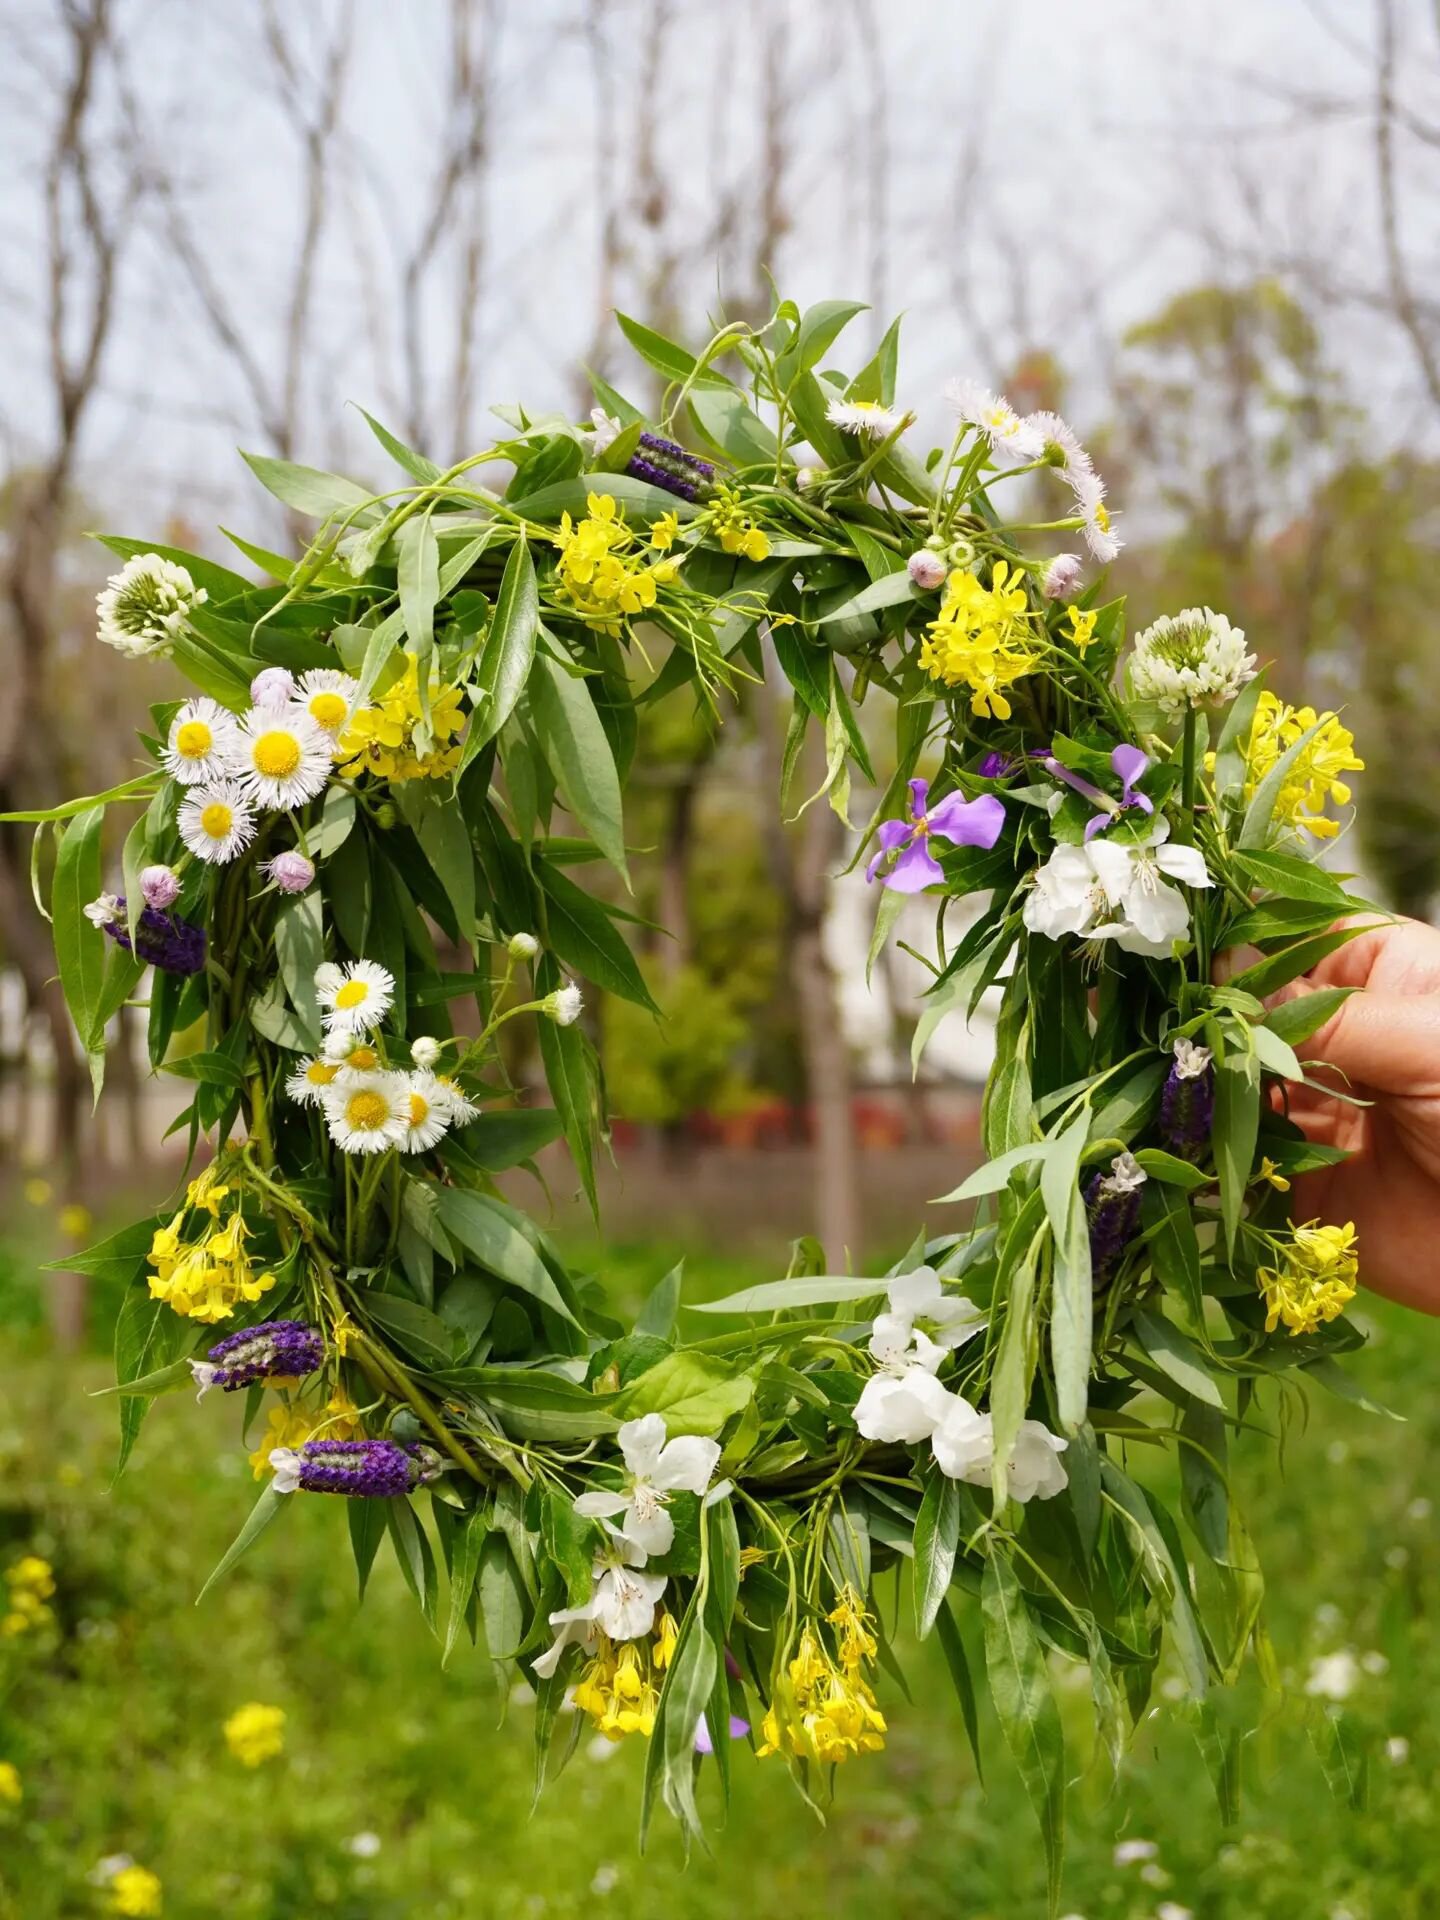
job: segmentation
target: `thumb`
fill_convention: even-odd
[[[1303,1059],[1332,1064],[1351,1081],[1390,1095],[1421,1097],[1440,1095],[1440,994],[1409,995],[1362,989],[1349,996],[1332,1018],[1296,1050]]]

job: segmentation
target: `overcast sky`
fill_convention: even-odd
[[[481,289],[473,307],[479,398],[574,407],[576,369],[596,331],[602,172],[611,180],[619,229],[633,256],[613,288],[620,304],[636,298],[662,246],[683,255],[682,300],[698,321],[728,291],[717,256],[742,256],[767,172],[757,102],[768,34],[783,20],[785,190],[791,226],[773,264],[784,289],[803,301],[835,293],[906,308],[905,399],[923,405],[950,372],[993,372],[1024,344],[1055,349],[1076,378],[1073,404],[1084,425],[1119,333],[1178,287],[1258,262],[1323,257],[1341,294],[1379,283],[1368,52],[1370,0],[1087,0],[736,0],[722,8],[675,0],[654,104],[665,219],[659,240],[641,221],[630,153],[644,112],[653,0],[611,0],[588,38],[584,0],[491,0],[500,26],[487,48],[495,78],[484,122],[492,156],[482,196],[447,225],[419,301],[432,435],[481,436],[481,410],[462,430],[445,414],[458,304],[458,233],[476,221],[486,236]],[[347,398],[397,422],[405,407],[398,286],[429,204],[453,67],[449,0],[353,0],[353,49],[307,358],[301,452],[316,462],[369,460]],[[170,176],[209,273],[253,358],[272,369],[300,214],[298,157],[259,53],[262,1],[115,0],[125,60],[154,164]],[[252,398],[142,209],[121,271],[117,325],[85,443],[87,483],[109,513],[151,519],[188,496],[200,521],[233,504],[239,479],[232,446],[264,442]],[[58,49],[53,0],[0,0],[8,56],[0,73],[0,140],[5,182],[0,262],[8,373],[0,393],[0,458],[22,460],[46,431],[39,161],[53,118]],[[1383,397],[1401,438],[1420,416],[1406,356],[1352,300],[1328,314],[1333,349],[1357,387]],[[342,0],[279,9],[309,88],[321,73]],[[1404,8],[1407,86],[1434,91],[1436,29],[1424,0]],[[1436,207],[1415,191],[1402,209],[1417,255],[1435,261]],[[705,254],[716,206],[732,206],[740,232]],[[884,122],[884,198],[874,194],[873,129]]]

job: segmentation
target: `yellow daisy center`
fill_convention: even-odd
[[[350,1010],[360,1006],[369,998],[370,990],[368,983],[360,979],[352,979],[344,984],[336,993],[334,1004],[338,1010]]]
[[[317,724],[327,731],[334,732],[342,725],[348,710],[348,703],[342,695],[332,691],[324,691],[314,695],[308,702],[308,711]]]
[[[1102,531],[1108,532],[1111,524],[1110,516],[1103,502],[1097,504],[1094,511],[1094,517],[1097,527]]]
[[[409,1125],[413,1130],[424,1125],[430,1110],[430,1104],[421,1094],[412,1091],[409,1098]]]
[[[212,729],[203,720],[190,720],[180,726],[176,734],[175,750],[182,759],[199,760],[205,758],[211,751],[214,743]]]
[[[233,809],[225,802],[213,801],[204,807],[200,815],[200,823],[205,835],[216,840],[223,840],[231,833],[233,825]]]
[[[378,1092],[366,1089],[353,1094],[347,1103],[346,1116],[351,1127],[359,1131],[374,1131],[381,1128],[388,1117],[388,1104]]]
[[[372,1071],[379,1063],[378,1056],[374,1049],[366,1046],[360,1046],[353,1049],[346,1057],[346,1064],[352,1071]]]
[[[331,1084],[335,1079],[337,1070],[335,1066],[319,1060],[310,1063],[306,1071],[306,1078],[309,1084],[323,1086]]]
[[[252,750],[252,762],[258,772],[269,778],[283,779],[293,775],[300,765],[302,754],[300,743],[292,733],[278,729],[265,732],[255,740]]]

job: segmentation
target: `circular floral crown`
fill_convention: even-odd
[[[1360,764],[1337,716],[1293,708],[1264,687],[1243,634],[1206,607],[1157,620],[1125,651],[1123,605],[1099,584],[1120,543],[1101,479],[1065,422],[958,384],[948,444],[921,459],[896,394],[897,328],[853,379],[822,368],[854,305],[832,301],[719,332],[698,356],[622,317],[626,339],[665,383],[657,420],[599,381],[591,422],[503,411],[509,436],[444,472],[371,421],[405,478],[384,491],[280,460],[249,458],[258,480],[319,531],[297,562],[237,542],[266,585],[196,555],[110,538],[124,565],[99,598],[99,639],[131,655],[165,655],[195,690],[155,709],[144,774],[32,819],[55,834],[52,918],[63,987],[99,1082],[108,1023],[150,970],[149,1057],[194,1088],[182,1122],[210,1155],[179,1201],[65,1265],[132,1276],[116,1335],[124,1461],[153,1396],[185,1386],[245,1394],[261,1495],[218,1573],[307,1492],[346,1497],[361,1585],[386,1536],[431,1625],[447,1578],[446,1644],[482,1630],[493,1661],[534,1678],[542,1779],[564,1696],[609,1736],[648,1736],[644,1818],[657,1797],[694,1830],[697,1781],[744,1739],[816,1796],[834,1764],[884,1745],[882,1600],[908,1586],[916,1631],[939,1634],[972,1739],[976,1688],[962,1622],[977,1615],[986,1685],[1039,1811],[1057,1885],[1065,1760],[1048,1659],[1088,1662],[1100,1734],[1116,1756],[1168,1645],[1197,1704],[1253,1651],[1269,1676],[1258,1565],[1227,1485],[1226,1449],[1261,1399],[1307,1378],[1342,1392],[1357,1264],[1352,1229],[1287,1218],[1290,1182],[1338,1156],[1301,1136],[1277,1098],[1342,995],[1274,996],[1348,938],[1357,900],[1314,858]],[[810,1271],[687,1309],[678,1272],[659,1280],[631,1328],[496,1183],[562,1135],[592,1205],[604,1099],[579,982],[654,1008],[612,900],[580,883],[597,856],[629,884],[621,801],[641,704],[686,687],[709,703],[764,672],[766,641],[795,693],[787,770],[807,729],[824,734],[826,801],[848,820],[851,766],[882,795],[857,839],[887,936],[907,895],[934,897],[940,950],[920,1032],[999,986],[998,1050],[983,1109],[985,1164],[944,1199],[977,1202],[972,1224],[918,1238],[885,1276]],[[552,1106],[524,1105],[508,1081],[498,1037],[512,1020],[533,1020]],[[107,892],[107,815],[136,809]],[[877,776],[880,730],[858,706],[888,702],[894,750]],[[946,942],[946,908],[975,896],[962,938]],[[1181,1491],[1143,1471],[1171,1454]]]

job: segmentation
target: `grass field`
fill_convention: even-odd
[[[382,1564],[358,1612],[340,1502],[301,1501],[200,1608],[194,1595],[246,1514],[253,1492],[233,1402],[176,1396],[156,1408],[125,1479],[111,1488],[115,1403],[87,1397],[108,1375],[102,1356],[60,1366],[43,1346],[30,1247],[0,1251],[0,1568],[33,1551],[55,1564],[59,1635],[47,1652],[32,1635],[0,1642],[0,1759],[18,1768],[24,1798],[0,1803],[0,1917],[24,1920],[113,1912],[112,1895],[88,1879],[100,1859],[123,1852],[161,1877],[167,1920],[401,1920],[561,1920],[612,1913],[630,1920],[872,1920],[877,1910],[918,1920],[1029,1920],[1044,1913],[1043,1863],[1027,1804],[992,1723],[982,1727],[987,1785],[981,1790],[939,1656],[900,1637],[914,1702],[886,1697],[893,1737],[885,1754],[849,1764],[825,1828],[793,1794],[778,1761],[740,1760],[727,1824],[715,1814],[714,1855],[686,1861],[663,1825],[641,1858],[635,1843],[641,1753],[582,1738],[568,1771],[532,1812],[531,1712],[523,1695],[498,1701],[485,1659],[466,1647],[447,1673],[393,1566]],[[1368,1304],[1374,1346],[1361,1365],[1368,1390],[1410,1415],[1404,1426],[1326,1399],[1286,1441],[1284,1468],[1256,1441],[1241,1453],[1239,1479],[1270,1580],[1269,1621],[1297,1697],[1245,1749],[1246,1801],[1239,1826],[1224,1830],[1184,1708],[1165,1698],[1141,1729],[1116,1792],[1090,1757],[1084,1671],[1061,1673],[1076,1776],[1063,1911],[1087,1919],[1421,1920],[1440,1911],[1439,1550],[1431,1508],[1439,1432],[1440,1327]],[[1306,1735],[1303,1684],[1315,1658],[1348,1649],[1356,1658],[1350,1707],[1373,1747],[1368,1809],[1354,1813],[1333,1800]],[[285,1709],[285,1752],[250,1771],[227,1753],[221,1724],[250,1699]],[[621,1249],[606,1262],[622,1303],[665,1268],[669,1249]],[[712,1261],[695,1271],[695,1286],[711,1293],[768,1273]],[[1153,1857],[1115,1860],[1116,1841],[1153,1843]]]

